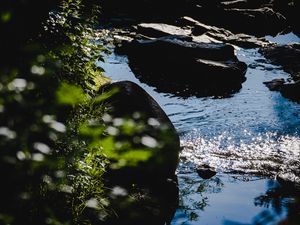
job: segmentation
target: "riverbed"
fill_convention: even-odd
[[[218,225],[277,224],[281,221],[287,219],[295,224],[300,212],[299,192],[282,186],[275,179],[276,173],[288,174],[291,180],[300,181],[299,175],[300,161],[300,104],[287,100],[278,92],[272,92],[262,83],[279,77],[288,80],[289,76],[280,67],[271,64],[255,49],[247,49],[236,48],[236,54],[239,60],[244,62],[249,66],[246,75],[247,79],[239,92],[225,98],[211,97],[179,97],[174,94],[158,92],[155,88],[140,82],[135,76],[128,65],[127,57],[114,54],[107,55],[104,63],[100,64],[106,75],[114,80],[129,80],[138,84],[148,92],[160,105],[170,118],[179,133],[183,149],[180,155],[180,162],[177,171],[180,193],[180,203],[171,224],[175,225],[184,224]],[[215,168],[218,174],[207,180],[200,178],[196,172],[195,167],[204,163]],[[295,34],[292,33],[275,37],[267,36],[268,40],[283,44],[300,40]]]

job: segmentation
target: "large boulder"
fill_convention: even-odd
[[[164,182],[168,179],[172,179],[175,175],[175,171],[177,167],[180,147],[179,137],[171,121],[159,105],[148,93],[135,83],[128,81],[120,81],[107,84],[101,88],[101,93],[109,93],[113,91],[112,95],[103,102],[108,107],[107,113],[110,119],[106,121],[108,127],[115,129],[119,129],[118,135],[116,135],[116,142],[125,142],[129,147],[129,151],[137,149],[138,150],[143,149],[151,154],[147,159],[132,166],[130,162],[118,168],[108,168],[108,174],[110,181],[116,180],[119,183],[125,182],[144,183],[153,183],[154,180],[157,183]],[[122,124],[123,122],[126,130],[123,132]],[[128,131],[130,125],[131,124],[132,132]],[[129,125],[126,120],[130,121]]]
[[[247,67],[245,63],[239,61],[234,53],[234,48],[230,45],[219,43],[201,43],[192,41],[186,37],[176,36],[168,36],[149,40],[135,40],[122,46],[122,53],[128,55],[130,67],[141,82],[144,82],[157,88],[158,91],[173,93],[183,96],[188,96],[192,95],[201,96],[221,96],[229,95],[236,92],[241,88],[241,84],[246,80],[245,75]]]
[[[104,177],[107,190],[107,197],[110,203],[110,207],[114,210],[113,214],[107,216],[105,224],[109,225],[118,224],[122,225],[141,224],[155,224],[160,225],[169,224],[178,206],[178,190],[177,179],[175,172],[178,162],[178,156],[180,148],[180,144],[178,135],[171,121],[159,105],[148,93],[135,83],[128,81],[120,81],[107,84],[101,88],[100,93],[107,97],[103,102],[107,107],[107,113],[103,119],[109,129],[112,131],[110,135],[114,135],[116,129],[120,129],[118,133],[115,137],[115,141],[119,146],[125,143],[128,151],[134,154],[138,154],[135,150],[143,149],[151,153],[149,158],[145,161],[142,161],[135,165],[125,163],[119,167],[108,167]],[[125,150],[116,149],[115,154],[122,153]],[[113,165],[115,160],[108,157]],[[123,120],[124,127],[120,128]],[[124,158],[123,160],[131,160]]]

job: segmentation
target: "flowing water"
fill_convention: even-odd
[[[258,54],[258,49],[236,49],[237,57],[248,65],[247,78],[239,92],[227,98],[200,97],[192,97],[184,98],[171,94],[157,92],[154,88],[140,82],[131,71],[126,57],[113,54],[107,56],[105,63],[101,64],[108,76],[115,80],[130,80],[140,85],[156,100],[168,115],[179,133],[183,150],[180,155],[181,161],[177,171],[178,175],[180,192],[180,204],[173,219],[172,224],[205,224],[209,225],[276,224],[286,218],[294,222],[299,217],[300,208],[297,193],[283,188],[273,179],[277,173],[287,174],[290,180],[300,182],[300,105],[283,98],[280,93],[269,91],[263,82],[278,78],[288,79],[288,75],[280,67],[269,64],[262,55]],[[200,178],[195,171],[195,166],[204,163],[216,168],[218,174],[207,181]],[[296,35],[290,34],[273,37],[267,36],[266,38],[279,44],[283,44],[293,41],[300,41]]]

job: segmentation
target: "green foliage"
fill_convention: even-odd
[[[70,224],[77,221],[71,206],[72,202],[76,202],[83,193],[88,193],[100,197],[103,187],[101,177],[105,160],[98,151],[84,153],[87,145],[77,135],[77,125],[86,118],[79,112],[91,97],[94,90],[109,79],[102,76],[102,69],[95,66],[95,61],[101,58],[102,47],[99,43],[92,26],[94,21],[94,8],[87,9],[81,1],[65,1],[60,5],[54,1],[20,1],[1,1],[0,19],[2,39],[1,52],[5,57],[0,63],[0,165],[2,185],[0,209],[0,224]],[[93,177],[87,184],[82,180],[87,176]],[[73,114],[81,115],[71,120]],[[92,133],[85,133],[92,136]],[[80,217],[80,212],[76,216]]]
[[[112,168],[133,167],[154,158],[163,144],[152,137],[158,134],[146,135],[149,125],[131,119],[117,118],[107,120],[106,109],[103,102],[118,90],[96,96],[97,89],[110,79],[103,76],[103,70],[97,66],[96,61],[103,60],[102,53],[107,50],[101,45],[101,37],[95,29],[100,8],[88,0],[71,0],[55,1],[23,0],[11,1],[5,0],[0,3],[0,29],[2,36],[1,54],[5,57],[0,61],[0,176],[2,183],[0,210],[0,224],[24,224],[99,224],[114,211],[108,208],[110,203],[106,195],[107,190],[103,181],[103,175],[108,166]],[[163,129],[161,137],[166,137]]]
[[[93,5],[87,12],[87,8],[83,4],[81,0],[71,0],[69,1],[63,1],[59,12],[51,13],[47,23],[49,28],[49,32],[53,33],[59,41],[56,46],[51,46],[50,53],[55,60],[62,61],[61,65],[63,74],[59,75],[70,82],[80,86],[87,92],[98,89],[97,88],[101,85],[107,82],[109,78],[105,78],[102,73],[104,71],[94,63],[98,60],[102,60],[103,62],[102,53],[107,50],[100,44],[99,35],[94,28],[97,22],[97,15],[100,13],[99,6]],[[96,79],[100,77],[102,79]]]

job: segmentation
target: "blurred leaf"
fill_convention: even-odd
[[[12,13],[10,11],[6,11],[1,13],[1,18],[2,22],[6,23],[10,21],[12,17]]]
[[[56,95],[57,99],[60,104],[70,105],[74,105],[79,104],[83,102],[87,99],[87,97],[83,92],[83,91],[80,87],[63,82],[58,89],[56,93]]]

